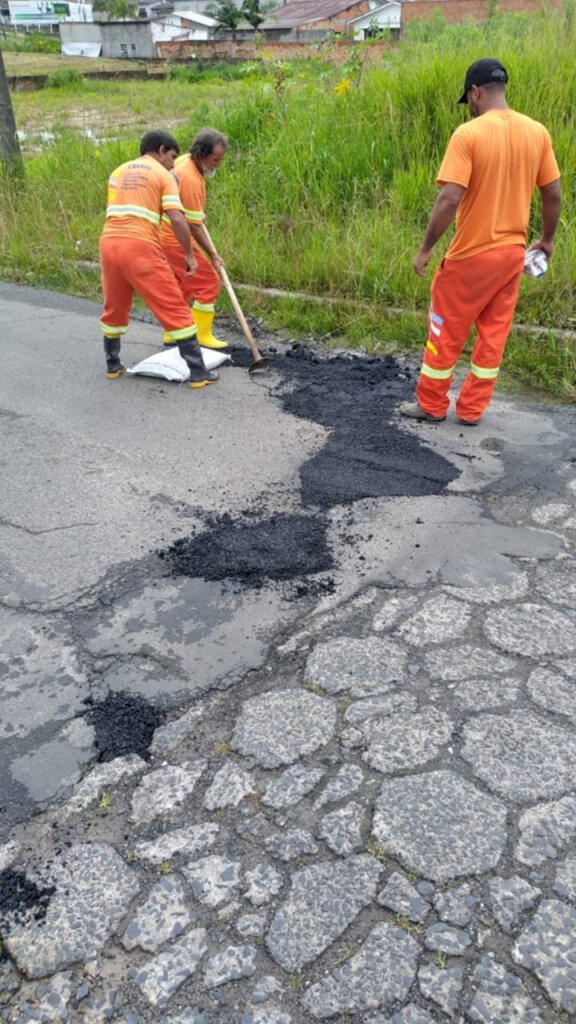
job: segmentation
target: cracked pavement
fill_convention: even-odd
[[[285,412],[275,396],[275,374],[252,381],[241,368],[228,369],[207,397],[151,380],[104,381],[96,306],[65,297],[0,284],[2,461],[0,585],[0,794],[0,1021],[141,1024],[441,1024],[557,1024],[576,1020],[576,472],[575,411],[498,398],[475,431],[456,424],[398,424],[459,471],[441,494],[371,498],[328,510],[332,592],[318,599],[272,583],[250,590],[224,582],[162,575],[155,553],[200,525],[202,511],[298,511],[301,467],[323,449],[328,430]],[[102,702],[111,694],[127,694],[163,712],[147,750],[101,761],[86,701]],[[156,348],[158,330],[134,323],[124,349],[132,362]]]

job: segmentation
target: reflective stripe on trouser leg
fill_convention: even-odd
[[[454,293],[451,281],[453,276],[452,261],[443,261],[435,276],[432,284],[428,331],[428,339],[425,347],[423,361],[416,389],[416,397],[421,407],[432,416],[445,417],[449,404],[448,394],[455,366],[467,339],[470,323],[460,316],[455,316],[451,305]]]
[[[200,309],[210,305],[213,309],[221,288],[221,281],[211,262],[199,248],[193,243],[193,251],[197,264],[197,268],[193,275],[187,275],[184,252],[180,246],[165,246],[162,250],[180,286],[183,295],[188,303],[194,301],[200,304]]]
[[[475,318],[478,334],[473,347],[470,372],[462,387],[456,403],[456,410],[459,417],[465,420],[479,420],[489,403],[493,393],[511,326],[518,297],[524,254],[524,248],[518,245],[491,250],[475,258],[482,261],[482,279],[493,289],[489,299]]]

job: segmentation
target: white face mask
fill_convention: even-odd
[[[202,171],[204,176],[208,178],[212,178],[217,172],[217,168],[206,167],[205,165],[202,165]]]

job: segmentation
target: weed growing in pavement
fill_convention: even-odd
[[[161,876],[166,876],[172,873],[173,869],[172,861],[166,860],[160,863],[158,867],[158,871]]]
[[[212,749],[212,757],[219,758],[225,757],[229,755],[231,751],[230,743],[226,742],[220,742]]]
[[[305,684],[305,689],[319,696],[326,696],[326,691],[318,684],[311,682]]]
[[[382,863],[388,860],[389,855],[385,847],[380,843],[370,839],[366,845],[367,852],[377,860]]]
[[[288,979],[289,987],[294,990],[299,991],[303,988],[303,980],[301,976],[297,974],[291,974]]]
[[[103,814],[107,814],[110,810],[112,805],[112,799],[110,794],[106,791],[101,794],[97,807],[99,812]]]
[[[396,914],[394,919],[397,926],[408,933],[420,934],[424,930],[421,924],[411,922],[407,916],[399,913]]]
[[[344,714],[350,705],[352,700],[348,697],[345,697],[338,701],[337,707],[339,711]]]
[[[436,958],[436,963],[439,969],[445,970],[446,966],[446,956],[442,951],[438,951]]]

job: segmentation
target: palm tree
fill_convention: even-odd
[[[241,10],[245,20],[257,31],[260,25],[266,19],[266,13],[277,5],[275,0],[264,0],[264,4],[259,0],[243,0],[242,6]]]
[[[218,0],[218,3],[212,4],[207,8],[207,12],[211,14],[218,23],[214,32],[221,32],[230,31],[235,42],[237,29],[240,23],[245,20],[243,11],[237,7],[233,0]]]

